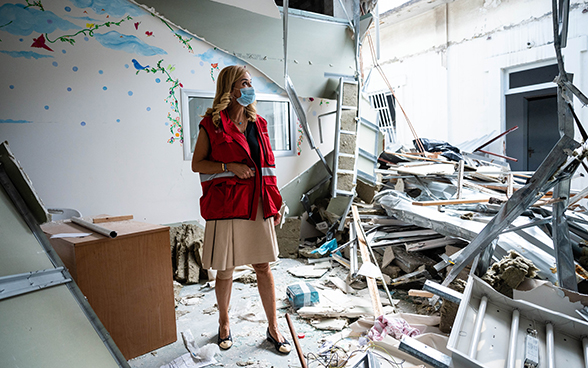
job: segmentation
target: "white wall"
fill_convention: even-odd
[[[153,223],[168,223],[196,220],[202,221],[199,212],[200,183],[197,175],[191,171],[190,162],[183,160],[182,145],[179,140],[170,143],[170,126],[182,120],[173,103],[172,89],[179,102],[181,87],[172,88],[174,80],[178,80],[184,88],[215,91],[215,77],[224,66],[243,62],[217,50],[211,45],[198,39],[189,40],[190,50],[175,33],[187,40],[191,36],[171,29],[158,18],[125,1],[84,2],[88,7],[76,7],[80,0],[43,2],[45,13],[34,7],[24,10],[25,1],[0,2],[0,26],[14,13],[19,14],[10,25],[0,28],[0,87],[2,91],[0,102],[0,141],[7,141],[47,207],[66,207],[78,209],[84,215],[110,214],[114,215],[131,214],[137,219]],[[316,160],[305,139],[300,145],[300,155],[277,159],[279,186],[284,185]],[[46,32],[50,40],[91,27],[87,23],[101,25],[107,22],[118,22],[129,14],[132,18],[119,26],[101,27],[91,35],[80,34],[72,38],[76,42],[45,42],[53,51],[31,46],[36,38]],[[310,123],[318,143],[317,116],[330,108],[326,101],[304,99]],[[250,68],[258,93],[271,93],[280,90],[256,69]],[[137,72],[132,59],[144,66],[155,67],[160,59],[171,79],[161,71],[153,73]],[[100,35],[112,31],[120,32],[108,44],[99,42]],[[324,149],[333,145],[333,134],[328,132]],[[11,4],[22,4],[17,10]]]
[[[401,22],[394,22],[392,14],[382,18],[381,39],[381,58],[379,62],[393,86],[397,96],[419,136],[444,140],[456,145],[493,132],[497,134],[505,130],[503,80],[506,69],[555,59],[550,0],[504,0],[500,1],[466,0],[457,0]],[[564,51],[566,70],[575,74],[574,84],[588,94],[588,61],[586,57],[588,26],[588,2],[571,0],[568,46]],[[397,109],[399,137],[405,145],[411,146],[412,136],[401,112]],[[368,90],[376,92],[387,88],[374,70]],[[588,121],[588,108],[583,108],[576,98],[574,108],[585,125]],[[503,153],[503,141],[498,141],[487,148],[497,153]],[[372,59],[364,47],[364,67],[368,69]]]

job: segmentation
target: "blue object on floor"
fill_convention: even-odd
[[[293,284],[288,286],[286,291],[289,301],[294,308],[298,309],[304,306],[310,306],[315,304],[319,302],[319,297],[318,293],[315,288],[311,285],[304,282]]]
[[[326,242],[318,248],[312,251],[311,253],[319,253],[320,255],[324,255],[327,253],[329,253],[337,248],[337,242],[335,238],[332,239]]]

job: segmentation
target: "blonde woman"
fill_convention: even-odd
[[[268,321],[267,338],[279,353],[288,354],[291,350],[291,346],[278,329],[274,279],[268,263],[277,260],[278,250],[274,226],[279,223],[281,216],[279,210],[282,204],[282,199],[277,186],[274,155],[271,148],[266,121],[256,113],[255,93],[251,83],[251,76],[244,66],[229,66],[219,72],[213,107],[209,108],[200,124],[200,129],[192,160],[192,170],[199,173],[203,192],[200,202],[201,214],[206,221],[202,264],[204,268],[217,270],[215,290],[219,313],[218,345],[221,349],[229,349],[233,344],[228,314],[232,285],[232,273],[236,266],[251,264],[256,272],[259,293]]]

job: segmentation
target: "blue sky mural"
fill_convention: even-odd
[[[59,17],[51,11],[42,11],[32,7],[25,8],[24,4],[5,4],[0,7],[0,30],[8,32],[15,35],[27,36],[34,32],[39,33],[51,33],[58,29],[64,31],[81,29],[81,27]]]
[[[70,0],[77,8],[90,8],[98,14],[108,14],[114,17],[122,17],[126,15],[135,16],[139,16],[147,14],[147,13],[137,6],[132,4],[125,0]]]
[[[30,51],[8,51],[0,50],[0,54],[1,53],[7,54],[15,58],[24,57],[22,58],[30,59],[35,58],[33,59],[47,58],[51,58],[55,57],[52,55],[45,55]]]
[[[116,50],[122,50],[126,52],[143,56],[150,56],[167,54],[167,52],[160,48],[149,45],[133,35],[124,35],[116,31],[110,31],[103,34],[95,33],[94,37],[102,46]]]
[[[204,62],[214,63],[218,63],[222,62],[225,66],[236,65],[246,65],[243,61],[234,56],[230,55],[215,48],[211,48],[204,53],[195,55],[195,56],[199,58]]]

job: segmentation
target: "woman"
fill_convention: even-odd
[[[219,312],[219,327],[218,342],[220,349],[229,349],[233,344],[228,314],[232,285],[232,274],[235,266],[252,264],[257,276],[258,289],[269,324],[267,338],[281,354],[289,354],[291,346],[278,330],[274,282],[269,263],[277,260],[278,250],[274,226],[281,220],[280,208],[282,203],[275,174],[275,160],[270,144],[266,121],[256,113],[254,89],[251,85],[251,76],[243,66],[228,66],[219,73],[213,107],[208,109],[201,123],[192,161],[192,171],[200,173],[203,192],[200,202],[201,214],[206,221],[202,262],[205,269],[211,268],[217,270],[215,290]]]

